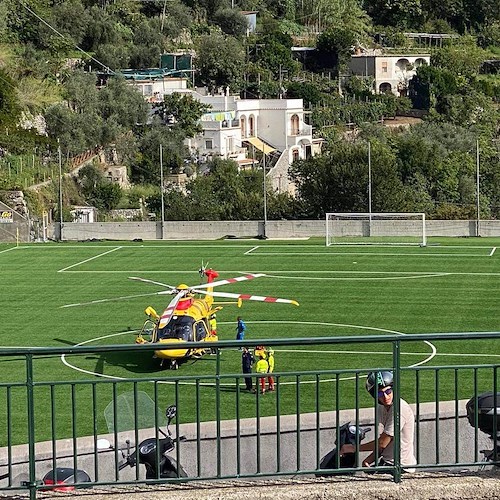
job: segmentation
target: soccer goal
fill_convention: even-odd
[[[427,240],[426,236],[425,213],[326,213],[326,246],[337,244],[343,245],[350,244],[374,244],[413,245],[426,246]]]

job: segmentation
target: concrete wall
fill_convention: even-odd
[[[296,415],[282,416],[279,423],[281,460],[278,466],[277,445],[277,417],[265,417],[258,419],[244,419],[240,421],[240,469],[238,470],[237,440],[238,430],[236,421],[221,421],[220,476],[235,476],[260,473],[272,475],[279,471],[293,477],[298,470],[307,471],[317,469],[317,447],[319,442],[319,457],[323,456],[334,447],[336,418],[336,412],[324,412],[319,415],[319,441],[317,430],[317,414],[305,414],[300,416],[300,425],[298,433]],[[474,430],[469,424],[465,416],[465,401],[459,401],[459,414],[456,419],[455,401],[439,403],[439,449],[436,450],[436,430],[435,403],[420,404],[419,439],[415,444],[420,465],[463,463],[474,461]],[[200,432],[197,434],[197,424],[180,425],[180,435],[185,435],[187,439],[180,444],[180,460],[190,477],[217,477],[217,461],[216,422],[200,423]],[[95,480],[95,457],[98,456],[99,481],[115,481],[114,465],[115,455],[114,450],[103,450],[94,455],[94,437],[77,439],[78,468],[83,468]],[[14,484],[27,478],[28,446],[17,446],[12,448]],[[36,474],[39,479],[53,467],[52,456],[52,442],[36,444]],[[73,467],[73,443],[71,439],[57,441],[57,465]],[[373,407],[359,411],[359,423],[364,426],[373,426]],[[339,423],[356,422],[355,410],[342,410],[340,414]],[[134,431],[118,433],[118,447],[124,447],[127,438],[134,444]],[[485,434],[479,432],[478,449],[491,447],[491,442]],[[120,480],[134,480],[135,469],[126,468],[120,474]],[[139,440],[156,435],[153,430],[140,430]],[[368,434],[366,440],[374,439],[373,429]],[[140,466],[140,478],[145,477],[144,467]],[[114,435],[100,436],[106,437],[113,443]],[[7,457],[7,450],[3,449],[0,456]],[[258,461],[257,442],[260,450],[260,465]],[[0,486],[7,485],[5,480],[0,482]],[[259,427],[260,439],[256,438]],[[458,450],[454,446],[458,440]],[[198,471],[198,462],[202,465]]]
[[[93,223],[89,224],[81,223],[63,223],[63,240],[75,241],[93,239],[132,240],[136,239],[149,240],[207,240],[220,239],[230,235],[239,238],[251,238],[264,234],[269,238],[283,239],[319,237],[325,237],[326,229],[324,220],[288,220],[284,221],[268,221],[264,228],[264,221],[168,221],[164,222],[163,237],[160,222],[125,222]],[[427,236],[442,236],[465,237],[476,236],[476,221],[472,220],[443,221],[431,220],[426,222]],[[500,237],[500,221],[492,220],[480,221],[479,234],[484,237]],[[394,235],[394,226],[390,221],[386,222],[387,226],[385,231],[381,222],[377,220],[377,235]],[[49,228],[49,238],[59,240],[59,224],[52,224]],[[414,220],[415,229],[419,222]]]
[[[0,221],[0,242],[16,243],[17,241],[22,242],[29,242],[30,230],[30,224],[28,219],[9,206],[2,202],[0,202],[0,217],[4,212],[6,216],[12,214],[12,222],[5,222],[5,220],[11,220],[10,217]]]

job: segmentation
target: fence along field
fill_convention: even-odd
[[[222,279],[248,272],[266,273],[266,277],[224,287],[224,291],[298,299],[300,308],[282,304],[245,303],[241,309],[229,304],[218,314],[218,330],[221,340],[235,339],[236,316],[241,315],[248,325],[246,340],[307,337],[350,336],[396,333],[409,336],[413,333],[497,331],[500,317],[500,258],[496,248],[499,239],[430,239],[428,247],[325,247],[322,239],[303,242],[239,241],[184,243],[123,243],[119,242],[68,244],[0,245],[3,301],[0,320],[3,327],[2,346],[54,346],[132,344],[145,318],[143,311],[149,304],[160,312],[171,298],[155,294],[163,288],[126,279],[130,276],[139,276],[172,285],[199,283],[198,269],[202,260],[218,271]],[[155,386],[150,382],[162,377],[164,383],[178,376],[214,376],[216,356],[206,356],[201,360],[184,364],[178,372],[161,370],[158,361],[138,347],[127,353],[108,352],[96,355],[35,358],[34,382],[58,381],[61,385],[35,387],[36,440],[50,439],[52,424],[58,439],[72,434],[68,422],[73,422],[79,435],[92,434],[92,424],[81,409],[73,420],[70,403],[73,398],[82,409],[97,402],[99,432],[106,432],[103,410],[113,397],[111,384],[98,384],[94,395],[90,387],[63,385],[67,381],[137,379],[137,387],[158,398],[164,407],[177,396],[189,404],[200,398],[202,420],[215,419],[214,379],[202,379],[197,389],[195,380],[186,380],[177,385],[165,383]],[[305,372],[322,369],[354,369],[391,366],[391,344],[337,346],[333,349],[317,346],[276,348],[276,372]],[[498,363],[499,343],[475,341],[472,337],[464,342],[405,343],[402,360],[403,366],[477,364]],[[10,406],[12,442],[26,442],[26,389],[6,386],[26,379],[26,367],[22,357],[2,357],[3,375],[0,396]],[[222,380],[221,403],[222,418],[234,418],[235,377]],[[297,410],[292,375],[282,377],[281,413],[293,413]],[[222,374],[241,374],[241,353],[229,348],[221,353]],[[300,412],[314,411],[315,396],[308,374],[301,376]],[[354,382],[348,376],[340,384],[343,408],[354,406]],[[422,379],[420,401],[435,399],[433,382]],[[241,406],[241,418],[255,415],[255,400],[248,394],[248,402]],[[260,403],[263,414],[275,414],[276,399],[265,397]],[[473,370],[461,386],[460,398],[469,398],[473,380]],[[46,409],[52,399],[57,406],[58,422],[50,423]],[[453,398],[451,369],[449,384],[442,384],[440,399]],[[407,399],[412,400],[413,382],[403,376],[403,390],[408,392]],[[479,391],[492,389],[488,384],[479,373]],[[195,411],[180,415],[181,421],[195,421]],[[117,386],[118,392],[132,390],[132,383]],[[333,391],[334,382],[325,383],[323,391]],[[370,400],[361,394],[361,405],[370,406]],[[7,429],[5,412],[0,418],[2,429]]]

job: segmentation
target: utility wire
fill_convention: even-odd
[[[47,22],[22,1],[19,3],[30,13],[58,35],[65,40],[71,43],[73,42],[70,40]],[[94,61],[101,66],[106,69],[109,73],[116,74],[116,72],[112,70],[107,66],[98,60],[79,46],[73,43],[74,47],[87,56],[93,61]]]

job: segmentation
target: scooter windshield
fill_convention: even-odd
[[[186,341],[193,341],[193,331],[194,319],[188,316],[173,316],[167,324],[162,328],[158,330],[158,340],[171,339],[176,339]]]

